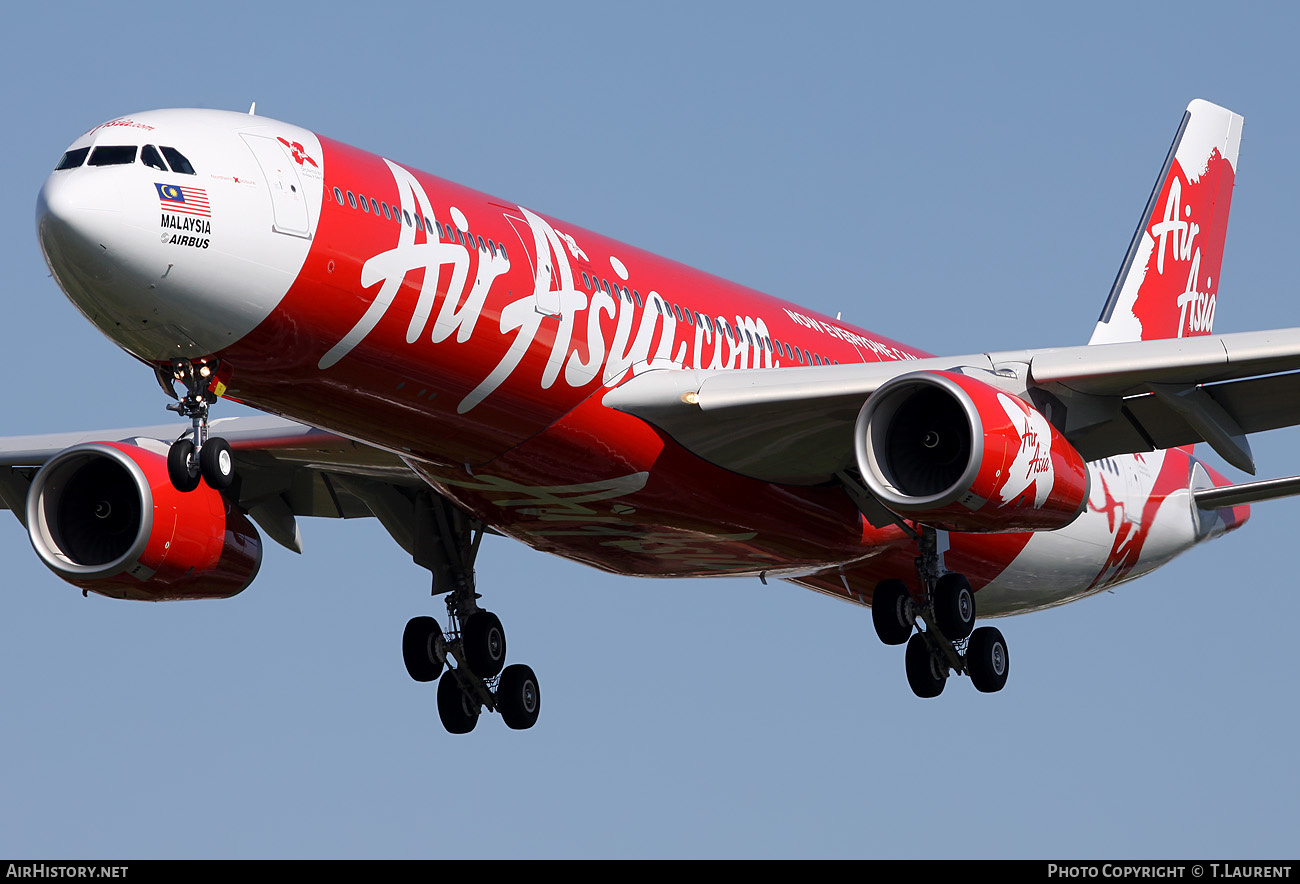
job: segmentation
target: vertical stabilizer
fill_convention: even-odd
[[[1203,335],[1212,332],[1216,298],[1243,121],[1241,116],[1201,99],[1190,102],[1090,342],[1094,344]]]

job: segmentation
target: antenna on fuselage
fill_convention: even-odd
[[[248,112],[249,115],[255,115],[256,107],[256,101],[253,101]]]

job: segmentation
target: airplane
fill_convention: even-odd
[[[542,694],[533,669],[508,658],[503,623],[480,603],[474,565],[484,534],[497,534],[612,573],[653,577],[744,576],[783,580],[869,609],[878,639],[904,649],[906,678],[916,696],[936,698],[954,673],[988,694],[1003,689],[1009,674],[1008,644],[997,627],[975,623],[1076,601],[1141,576],[1195,545],[1243,526],[1253,503],[1300,493],[1300,477],[1232,483],[1193,453],[1202,441],[1234,468],[1255,473],[1247,434],[1300,423],[1300,328],[1213,336],[1217,292],[1243,117],[1201,99],[1189,103],[1088,344],[1080,346],[938,356],[301,128],[250,113],[177,108],[125,115],[92,128],[70,144],[41,188],[36,209],[39,244],[56,284],[96,328],[148,368],[180,420],[169,425],[0,439],[0,500],[24,524],[38,557],[64,582],[112,598],[153,601],[231,598],[256,578],[266,538],[301,553],[300,517],[374,517],[430,577],[448,625],[425,613],[406,623],[401,648],[409,676],[436,685],[438,717],[449,733],[469,733],[486,710],[518,730],[537,722]],[[210,412],[225,398],[265,414],[221,419]]]

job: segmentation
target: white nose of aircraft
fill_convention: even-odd
[[[121,194],[110,176],[80,175],[70,171],[56,171],[47,178],[38,196],[36,211],[38,239],[48,265],[62,288],[88,313],[94,310],[92,302],[97,292],[112,284],[120,274],[110,254],[120,259],[123,235]]]
[[[255,328],[285,295],[306,259],[320,205],[320,181],[312,179],[304,226],[292,235],[276,234],[271,182],[248,143],[280,142],[259,134],[275,121],[220,111],[172,110],[137,114],[105,123],[78,139],[62,157],[40,191],[36,208],[38,239],[53,276],[70,299],[110,340],[148,362],[166,362],[178,357],[197,358],[215,354]],[[284,128],[299,141],[311,133]]]
[[[44,183],[37,200],[36,215],[38,239],[47,264],[62,290],[99,329],[126,349],[146,359],[178,356],[203,355],[160,297],[170,271],[168,257],[161,252],[157,212],[158,198],[148,178],[158,171],[136,164],[139,145],[103,145],[70,149]]]

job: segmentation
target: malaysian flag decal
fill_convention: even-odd
[[[199,217],[211,218],[210,206],[206,190],[200,188],[156,183],[161,209],[165,211],[187,214]]]

